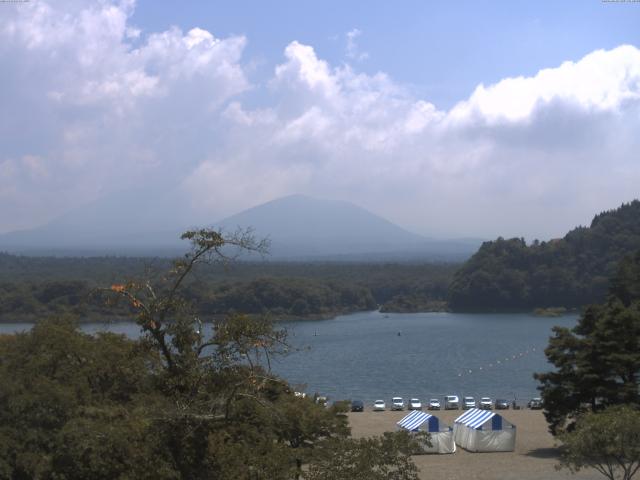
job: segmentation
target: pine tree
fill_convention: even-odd
[[[545,414],[552,433],[557,434],[568,428],[572,428],[576,418],[585,412],[598,410],[608,406],[621,404],[640,405],[639,385],[640,365],[640,252],[632,257],[625,257],[620,264],[617,275],[611,281],[610,293],[605,304],[588,306],[575,328],[571,329],[556,327],[545,352],[550,362],[556,367],[555,371],[535,374],[535,378],[541,382],[540,388],[545,406]]]

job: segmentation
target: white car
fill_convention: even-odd
[[[438,399],[432,398],[429,402],[429,410],[440,410],[441,406],[440,402]]]
[[[476,408],[476,403],[474,398],[469,396],[465,396],[467,397],[463,397],[463,409],[467,409]]]
[[[393,397],[392,400],[391,410],[404,410],[405,406],[404,401],[401,397]]]
[[[385,411],[386,409],[386,405],[384,401],[385,400],[376,400],[374,403],[373,407],[373,411]]]
[[[422,405],[419,399],[415,398],[411,398],[409,402],[409,410],[422,410]]]
[[[491,398],[487,397],[482,397],[480,400],[479,404],[479,408],[486,410],[490,410],[494,407],[493,406]]]
[[[445,397],[445,410],[453,409],[456,410],[459,408],[459,400],[458,396],[454,395],[449,395]]]

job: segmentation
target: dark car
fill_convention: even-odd
[[[495,409],[509,409],[509,402],[505,399],[496,399],[495,404]]]
[[[354,412],[363,412],[364,410],[364,404],[362,401],[358,400],[353,400],[351,403],[351,411]]]
[[[543,403],[541,398],[537,397],[532,399],[528,402],[527,407],[533,410],[542,409],[543,407]]]

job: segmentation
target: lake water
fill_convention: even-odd
[[[330,320],[282,322],[276,325],[287,328],[290,342],[297,351],[272,363],[274,371],[310,394],[317,392],[333,399],[361,399],[368,403],[379,398],[389,401],[392,396],[417,397],[425,401],[429,398],[451,394],[516,399],[521,403],[538,394],[532,373],[549,370],[550,366],[543,353],[554,325],[570,327],[576,324],[577,316],[571,315],[555,318],[536,317],[526,314],[457,314],[449,313],[385,314],[378,312],[364,312],[337,317]],[[81,327],[89,333],[104,329],[137,337],[138,327],[132,323],[90,323]],[[12,332],[30,327],[24,324],[0,324],[0,332]]]
[[[275,363],[274,370],[293,383],[306,383],[308,393],[319,392],[333,398],[357,398],[370,402],[378,398],[388,400],[395,395],[425,399],[451,394],[524,400],[537,395],[536,384],[532,377],[534,372],[547,371],[550,367],[543,353],[554,325],[572,327],[578,319],[575,315],[558,318],[535,317],[527,314],[454,314],[450,313],[384,314],[377,312],[366,312],[315,322],[290,322],[284,324],[290,332],[292,343],[299,347],[309,347]]]

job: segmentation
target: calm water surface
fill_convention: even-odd
[[[356,398],[371,402],[378,398],[388,400],[395,395],[425,399],[451,394],[525,399],[538,395],[532,373],[550,369],[543,352],[554,325],[572,327],[577,321],[576,315],[553,318],[536,317],[526,314],[455,314],[447,313],[389,314],[366,312],[315,322],[291,322],[283,324],[290,332],[290,342],[303,349],[274,364],[274,370],[292,383],[306,384],[307,393],[319,392],[333,398]]]
[[[287,328],[290,342],[297,350],[271,364],[275,372],[308,393],[318,392],[334,399],[357,398],[369,402],[379,398],[390,401],[391,396],[418,397],[424,401],[447,394],[516,398],[521,402],[537,394],[533,373],[550,369],[543,352],[554,325],[572,327],[577,321],[576,314],[552,319],[524,314],[454,314],[450,313],[384,314],[377,312],[364,312],[335,318],[331,320],[283,322],[277,325]],[[139,329],[134,323],[89,323],[81,327],[88,332],[107,330],[136,337]],[[29,324],[0,324],[0,331],[5,333],[29,329]]]

